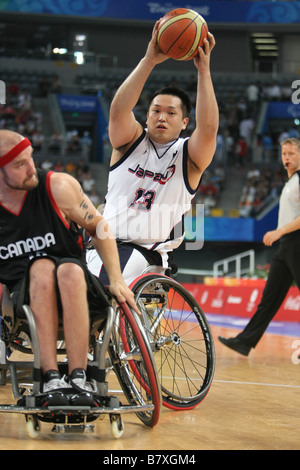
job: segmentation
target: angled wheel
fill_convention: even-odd
[[[137,406],[136,416],[146,425],[152,427],[156,425],[159,419],[161,404],[161,392],[155,363],[149,342],[137,315],[129,308],[127,304],[122,304],[118,309],[117,313],[111,341],[108,350],[114,370],[124,393],[130,405]]]
[[[142,313],[142,322],[150,343],[155,359],[162,391],[162,399],[163,405],[174,410],[191,409],[198,405],[206,396],[210,388],[213,379],[215,367],[215,354],[213,338],[207,320],[201,308],[189,292],[182,286],[171,278],[155,274],[147,274],[142,276],[131,285],[136,302]]]
[[[33,415],[26,415],[26,432],[28,436],[29,437],[33,439],[39,437],[40,431],[40,426],[37,418]]]
[[[124,425],[122,419],[120,415],[110,415],[111,431],[113,437],[117,439],[121,437],[123,435],[124,429]]]

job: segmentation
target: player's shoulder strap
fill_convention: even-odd
[[[146,130],[142,130],[144,131],[142,133],[132,145],[117,162],[110,166],[109,171],[112,171],[121,165],[132,153],[141,142],[142,142],[146,135]]]

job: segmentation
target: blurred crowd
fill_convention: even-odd
[[[83,190],[89,197],[95,206],[98,207],[102,203],[101,198],[99,192],[97,188],[97,181],[93,177],[91,169],[89,165],[86,161],[82,159],[78,162],[74,160],[70,160],[64,164],[59,158],[55,162],[51,159],[46,159],[41,161],[36,158],[35,163],[37,168],[43,169],[48,171],[65,172],[71,175],[77,179],[81,185]]]
[[[0,129],[9,129],[20,133],[30,139],[34,145],[39,146],[41,145],[43,140],[42,131],[42,113],[33,107],[31,94],[25,89],[21,89],[17,83],[13,82],[6,88],[6,104],[0,104]]]
[[[255,217],[261,213],[270,203],[278,199],[280,195],[286,180],[286,173],[282,166],[278,166],[278,168],[274,170],[271,169],[269,165],[265,165],[261,170],[254,166],[250,169],[246,176],[246,181],[242,191],[241,197],[239,203],[239,210],[240,216],[244,218],[249,217]]]
[[[68,130],[67,135],[63,136],[60,132],[55,132],[51,135],[45,135],[43,131],[43,116],[40,110],[35,108],[33,104],[33,98],[26,88],[21,88],[17,82],[11,82],[6,89],[6,104],[0,104],[0,129],[9,129],[17,132],[29,138],[35,151],[39,152],[43,149],[53,154],[63,154],[70,155],[82,153],[88,157],[92,144],[89,131],[83,131],[81,136],[76,128]],[[51,81],[43,79],[40,84],[37,96],[44,97],[50,92],[59,92],[61,85],[58,78],[55,74]]]

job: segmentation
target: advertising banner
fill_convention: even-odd
[[[264,285],[260,280],[256,285],[255,282],[249,282],[249,285],[221,285],[221,283],[215,285],[195,284],[184,284],[185,288],[192,294],[203,310],[207,314],[215,314],[229,316],[233,316],[245,318],[250,318],[254,315],[262,297]],[[298,287],[291,287],[280,309],[274,318],[275,321],[300,322],[300,293]]]
[[[72,95],[58,94],[57,99],[61,110],[67,112],[83,112],[96,113],[98,109],[98,101],[97,97],[91,96]]]
[[[178,2],[173,1],[137,0],[37,0],[0,0],[0,11],[9,12],[66,15],[85,17],[94,17],[126,20],[130,19],[151,21],[159,19],[169,11],[178,7]],[[188,2],[182,1],[179,6],[195,10],[211,23],[284,23],[288,24],[300,22],[300,3],[293,1],[243,1],[189,0]]]

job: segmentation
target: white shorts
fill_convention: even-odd
[[[145,258],[139,251],[130,246],[118,245],[119,254],[121,269],[125,283],[129,285],[146,270],[149,265],[148,261]],[[86,255],[86,260],[88,268],[95,276],[99,277],[102,282],[105,286],[109,285],[109,281],[106,270],[100,257],[95,249],[88,249]]]

